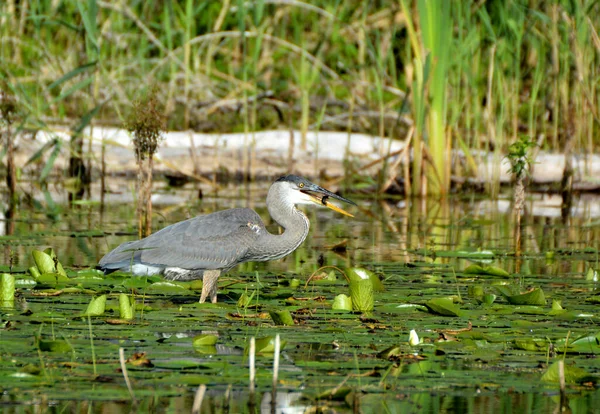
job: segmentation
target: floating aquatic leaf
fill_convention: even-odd
[[[377,356],[380,358],[387,359],[398,356],[402,355],[403,353],[400,347],[401,346],[391,346],[378,353]]]
[[[51,286],[55,286],[58,284],[63,284],[71,281],[69,278],[59,273],[55,272],[53,273],[42,273],[36,281],[41,284]]]
[[[275,349],[275,336],[267,336],[269,337],[256,338],[255,343],[256,354],[272,354]],[[280,338],[280,349],[283,350],[287,342]]]
[[[351,284],[355,281],[364,280],[371,280],[374,292],[383,292],[385,289],[383,284],[380,280],[378,276],[374,273],[366,269],[357,267],[347,268],[346,267],[345,272],[349,279]]]
[[[369,312],[373,310],[374,306],[374,297],[372,281],[369,279],[361,279],[359,280],[355,280],[350,282],[350,295],[352,303],[353,310],[359,312]]]
[[[495,300],[498,297],[494,294],[487,294],[483,295],[482,299],[481,299],[483,303],[487,305],[491,305]]]
[[[589,281],[597,282],[598,280],[598,271],[594,269],[591,267],[589,267],[586,273],[586,280]]]
[[[249,296],[245,293],[242,294],[239,298],[237,303],[237,307],[242,308],[247,308],[251,303],[254,296],[254,291],[251,296]]]
[[[13,302],[15,293],[15,278],[12,274],[6,273],[0,274],[0,301],[5,302]]]
[[[139,289],[148,287],[152,284],[163,280],[157,276],[136,276],[134,277],[129,277],[123,280],[121,284],[124,287],[128,289]]]
[[[102,294],[100,297],[92,298],[86,310],[83,315],[86,316],[100,316],[104,314],[107,296]]]
[[[214,346],[217,342],[218,338],[218,336],[210,334],[201,334],[194,337],[192,343],[194,347]]]
[[[322,400],[324,399],[338,401],[344,401],[347,395],[352,392],[352,388],[343,386],[345,387],[336,387],[332,389],[324,391],[316,396],[316,400]]]
[[[575,365],[564,364],[564,378],[566,383],[571,384],[575,384],[590,381],[596,382],[596,379],[585,371],[584,369],[574,366]],[[551,364],[543,375],[542,374],[541,380],[545,382],[558,383],[560,382],[559,371],[559,361],[556,361]]]
[[[292,288],[296,288],[300,286],[301,282],[299,279],[293,278],[295,279],[290,280],[290,287]]]
[[[189,294],[190,290],[188,286],[180,282],[170,281],[159,281],[148,286],[147,291],[149,292],[163,294]]]
[[[72,349],[71,345],[67,341],[63,340],[45,340],[38,337],[37,342],[39,350],[45,352],[70,352]]]
[[[584,336],[576,339],[569,342],[566,350],[568,353],[587,354],[600,354],[600,332],[599,334],[593,335]],[[556,342],[557,349],[561,352],[564,352],[565,339],[562,339]]]
[[[55,263],[52,257],[44,251],[33,250],[32,253],[33,258],[39,273],[43,274],[46,273],[54,273],[57,271]]]
[[[430,313],[432,313],[444,316],[460,316],[462,312],[458,306],[454,304],[453,300],[450,298],[434,298],[424,303]]]
[[[22,276],[20,277],[15,279],[15,286],[16,288],[25,289],[30,289],[34,288],[37,284],[36,280],[31,277],[25,276],[26,277]]]
[[[122,293],[119,296],[119,306],[120,318],[125,320],[129,320],[133,319],[134,309],[133,311],[134,306],[131,302],[129,295]]]
[[[431,255],[433,252],[436,257],[464,258],[474,262],[485,263],[492,263],[495,257],[495,253],[491,251],[464,251],[460,250],[456,251],[436,251],[434,252],[426,250],[419,250],[418,253],[426,255]]]
[[[535,338],[520,338],[514,340],[513,344],[515,348],[530,351],[543,351],[547,350],[550,344],[547,339]]]
[[[270,311],[269,313],[275,325],[285,325],[290,326],[294,325],[294,321],[289,311],[290,310],[283,310],[279,311]]]
[[[504,286],[496,286],[496,290],[505,297],[510,304],[517,305],[531,305],[542,306],[546,304],[546,301],[544,293],[540,288],[533,289],[525,293],[520,293],[514,294],[508,287]]]
[[[484,265],[484,266],[477,264],[472,264],[465,268],[463,272],[467,274],[490,275],[495,276],[506,277],[510,277],[510,274],[505,270],[501,268],[494,266]]]
[[[341,310],[352,311],[353,307],[352,306],[352,302],[351,298],[344,294],[340,294],[335,297],[333,302],[332,305],[332,309],[335,310]]]
[[[29,274],[36,280],[40,278],[41,274],[37,267],[38,266],[33,266],[28,269]]]

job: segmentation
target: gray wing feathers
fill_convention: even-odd
[[[232,209],[197,217],[171,225],[139,241],[124,243],[101,260],[100,265],[123,263],[125,266],[133,260],[133,263],[139,263],[178,267],[186,269],[227,269],[236,265],[246,256],[248,249],[254,242],[258,236],[255,225],[264,230],[264,225],[257,213],[249,209]]]

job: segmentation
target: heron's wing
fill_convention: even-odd
[[[265,229],[264,225],[258,214],[250,209],[231,209],[197,217],[171,225],[140,241],[126,243],[120,246],[101,260],[100,265],[104,262],[123,263],[126,267],[129,262],[178,267],[186,269],[227,269],[234,266],[242,260],[250,247]]]

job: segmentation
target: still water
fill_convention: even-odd
[[[119,348],[124,348],[138,412],[190,412],[198,385],[208,385],[201,412],[376,412],[552,412],[561,405],[558,383],[542,378],[555,361],[565,358],[567,384],[562,403],[573,412],[593,412],[600,402],[595,384],[600,372],[598,344],[585,348],[564,346],[599,335],[597,281],[600,240],[600,199],[589,196],[578,198],[566,215],[558,198],[532,194],[522,221],[522,253],[516,257],[514,216],[509,197],[492,200],[478,196],[454,196],[449,201],[400,199],[381,201],[345,193],[359,204],[353,220],[322,208],[306,208],[312,231],[303,246],[286,258],[275,262],[242,264],[220,279],[219,304],[197,304],[199,293],[188,286],[152,288],[152,284],[137,285],[122,275],[101,278],[89,271],[106,252],[137,235],[132,183],[116,182],[102,207],[95,199],[69,207],[64,193],[56,190],[22,204],[14,219],[2,221],[3,271],[13,271],[19,280],[27,281],[32,249],[52,247],[74,283],[64,287],[21,284],[15,306],[0,308],[0,408],[5,412],[117,412],[135,409],[119,366]],[[193,216],[233,207],[256,208],[272,232],[278,231],[265,209],[266,185],[245,186],[228,185],[199,199],[199,188],[192,185],[177,189],[159,188],[154,195],[154,230]],[[336,295],[349,292],[342,270],[357,266],[377,273],[386,290],[375,294],[375,310],[369,315],[332,311],[331,304]],[[247,342],[251,336],[266,337],[277,334],[286,342],[282,355],[276,403],[271,404],[272,352],[257,355],[257,404],[249,406]],[[521,292],[542,289],[546,305],[514,305],[502,296],[499,285]],[[132,294],[137,302],[134,323],[118,324],[118,293]],[[460,315],[438,315],[422,306],[431,299],[451,297],[461,311]],[[483,264],[506,270],[509,276],[464,273],[482,251],[490,256]],[[81,317],[92,297],[108,296],[106,314],[95,318]],[[289,309],[295,320],[295,326],[273,326],[269,310]],[[218,336],[217,345],[201,349],[192,346],[192,338],[205,333]],[[67,351],[43,351],[39,340],[68,342]],[[414,328],[422,344],[410,347],[407,336]],[[238,307],[238,299],[245,294],[253,299],[250,306]],[[472,292],[482,292],[491,303]]]

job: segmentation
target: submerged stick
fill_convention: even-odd
[[[195,395],[195,396],[192,408],[192,414],[196,414],[200,413],[200,410],[202,403],[207,387],[204,383],[198,387],[196,394]]]
[[[135,405],[137,405],[137,401],[134,395],[134,393],[129,379],[125,362],[124,352],[124,348],[119,348],[119,354],[120,364],[124,378],[133,403]]]
[[[280,356],[280,336],[281,335],[277,334],[275,339],[274,354],[273,372],[272,389],[272,399],[271,397],[272,412],[274,411],[276,404],[276,400],[278,379],[278,375]]]
[[[250,337],[249,360],[249,393],[250,393],[249,397],[249,401],[248,405],[252,408],[255,404],[255,373],[256,375],[255,368],[255,351],[256,346],[254,337]]]

